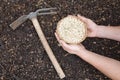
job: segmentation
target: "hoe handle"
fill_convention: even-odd
[[[58,74],[61,79],[65,77],[65,75],[57,60],[54,55],[45,37],[41,28],[37,19],[37,17],[34,17],[31,19],[33,24],[40,39],[49,57],[54,67]]]

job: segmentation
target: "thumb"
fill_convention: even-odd
[[[87,36],[90,37],[95,37],[95,34],[92,32],[88,31]]]
[[[87,21],[87,18],[84,17],[79,15],[78,13],[77,17],[78,15],[78,18],[85,22]]]
[[[60,40],[60,43],[62,47],[66,48],[70,48],[70,45],[66,43],[62,40]]]

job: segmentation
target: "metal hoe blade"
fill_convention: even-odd
[[[53,10],[56,10],[58,8],[42,8],[44,9],[39,9],[34,12],[29,13],[31,14],[25,15],[24,15],[20,17],[12,23],[11,22],[10,27],[14,30],[18,27],[28,19],[34,18],[32,17],[39,15],[37,16],[42,15],[46,15],[53,14],[57,14],[57,12]]]
[[[14,30],[18,27],[28,19],[27,15],[24,15],[20,17],[12,23],[11,22],[10,27]]]

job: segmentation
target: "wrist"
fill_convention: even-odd
[[[84,53],[85,55],[88,50],[84,49],[85,50],[79,50],[79,51],[75,53],[75,55],[80,56],[84,55]]]
[[[96,33],[96,37],[102,38],[105,34],[104,35],[105,29],[107,27],[100,25],[97,27]]]
[[[78,56],[82,59],[88,62],[91,57],[89,57],[93,54],[90,53],[94,53],[88,50],[83,51],[85,52],[81,52],[76,55]]]

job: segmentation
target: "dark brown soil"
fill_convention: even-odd
[[[0,79],[3,80],[60,80],[55,70],[44,49],[30,20],[27,21],[14,31],[9,27],[9,24],[24,14],[27,14],[40,8],[51,7],[57,7],[58,9],[58,14],[56,15],[39,16],[38,18],[42,28],[51,47],[55,55],[63,69],[66,75],[66,78],[62,80],[111,80],[108,78],[89,64],[84,61],[78,57],[74,55],[71,55],[66,52],[60,47],[59,47],[55,37],[54,34],[56,27],[57,22],[62,18],[70,14],[74,15],[79,14],[80,14],[91,19],[97,23],[97,24],[104,25],[120,25],[120,0],[0,0]],[[87,38],[83,43],[85,47],[89,50],[93,51],[102,55],[113,58],[117,60],[120,60],[120,42],[115,41],[107,39],[93,38]]]

